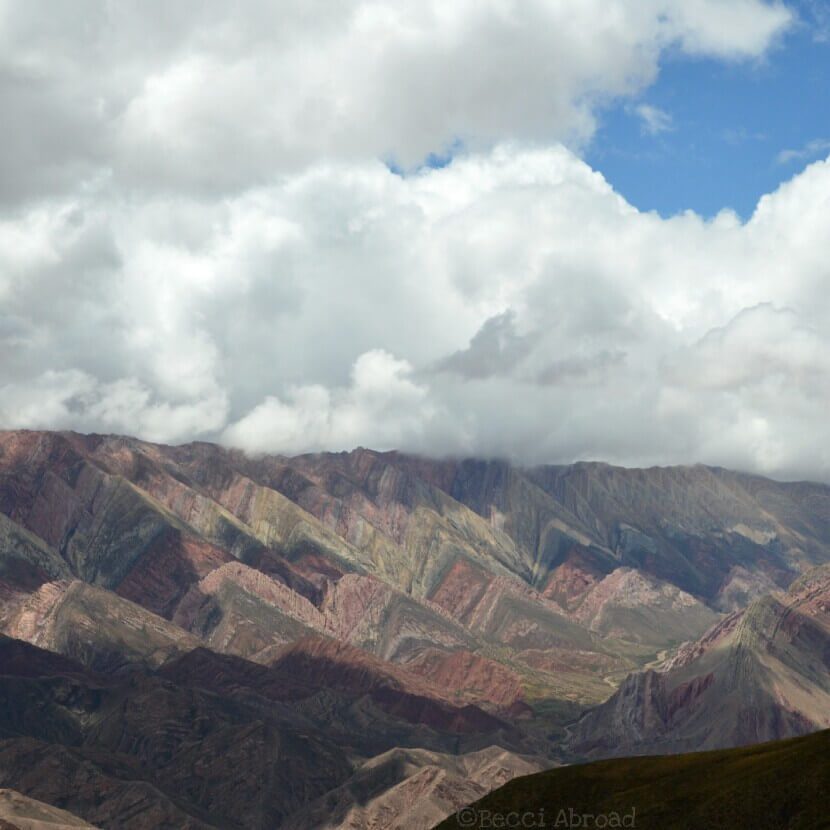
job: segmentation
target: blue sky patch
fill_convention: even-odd
[[[728,64],[720,60],[694,59],[678,54],[665,57],[657,81],[637,100],[619,102],[600,115],[600,126],[584,156],[589,165],[603,173],[616,190],[641,210],[655,210],[665,217],[690,209],[709,217],[728,207],[745,219],[750,217],[759,198],[787,180],[807,164],[830,153],[830,4],[804,2],[793,5],[801,20],[762,61]]]

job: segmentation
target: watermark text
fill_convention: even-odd
[[[601,813],[584,812],[571,807],[561,808],[557,810],[544,809],[532,810],[497,811],[474,807],[463,807],[455,814],[458,825],[466,830],[535,830],[539,828],[560,828],[560,830],[608,830],[608,828],[636,828],[636,812],[635,807],[626,812],[613,811]]]

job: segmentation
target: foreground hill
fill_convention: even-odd
[[[730,750],[661,757],[626,758],[565,767],[515,779],[437,826],[443,829],[509,826],[564,827],[630,826],[643,830],[750,830],[813,830],[830,827],[830,771],[827,758],[830,753],[830,730],[808,736]],[[494,821],[494,816],[527,815],[526,824]],[[599,816],[607,817],[601,824],[596,822]],[[590,821],[576,817],[591,815]],[[555,824],[563,816],[567,819]]]

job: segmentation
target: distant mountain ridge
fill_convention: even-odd
[[[281,809],[284,820],[314,827],[330,790],[345,823],[367,821],[414,822],[420,808],[435,821],[463,798],[482,795],[459,786],[455,797],[424,783],[476,769],[481,788],[550,763],[599,751],[589,726],[605,709],[576,717],[629,685],[682,657],[701,636],[713,638],[781,592],[830,560],[830,488],[821,484],[781,483],[704,466],[629,470],[596,463],[519,469],[498,461],[435,460],[369,450],[291,457],[256,456],[200,442],[172,448],[126,437],[21,431],[0,433],[0,632],[60,655],[100,679],[138,675],[220,695],[234,706],[279,701],[289,721],[307,719],[329,752],[348,758],[313,796],[311,790]],[[807,684],[822,638],[799,639],[790,681]],[[731,739],[796,734],[821,723],[781,717],[777,731],[735,732]],[[170,751],[184,763],[179,774],[192,781],[196,763],[171,724]],[[177,810],[205,822],[205,794],[197,789]],[[349,793],[367,786],[373,794],[358,813],[349,807]],[[262,804],[248,826],[273,826],[274,809]],[[151,783],[159,774],[156,760],[142,758],[142,775]],[[133,827],[147,827],[155,806],[137,814]],[[607,751],[629,751],[627,737]],[[28,727],[8,740],[36,737]],[[95,824],[99,815],[70,809]],[[235,826],[231,810],[221,826]],[[688,734],[691,745],[706,729]],[[13,776],[4,786],[21,789]]]

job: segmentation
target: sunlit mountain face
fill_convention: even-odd
[[[725,750],[808,735],[828,727],[828,568],[830,564],[830,273],[825,243],[830,236],[830,14],[819,0],[497,0],[190,3],[85,1],[70,8],[0,0],[0,700],[0,825],[144,828],[431,828],[514,779],[580,761]],[[765,754],[751,786],[764,791],[769,770],[815,756],[808,742]],[[812,819],[773,788],[762,812],[778,826],[807,827]],[[607,769],[653,776],[642,792],[648,800],[680,767],[625,764]],[[724,807],[695,777],[687,800]],[[678,804],[639,805],[662,826]],[[757,822],[752,812],[732,813],[724,827]]]

